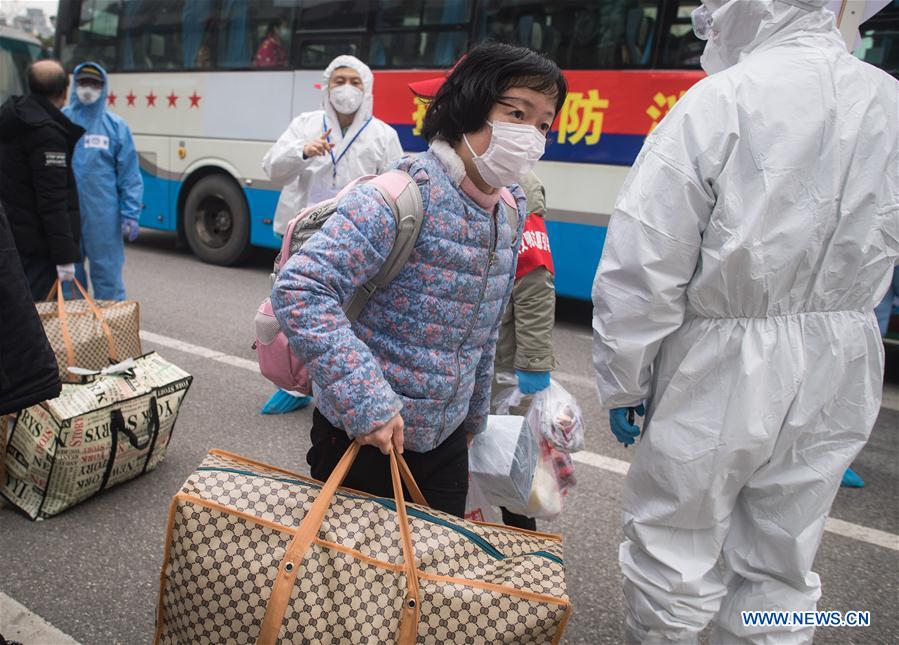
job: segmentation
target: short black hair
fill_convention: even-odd
[[[48,99],[54,99],[65,95],[68,85],[68,76],[60,62],[53,60],[45,59],[29,64],[27,72],[27,79],[30,92]],[[47,65],[49,61],[57,65]]]
[[[422,134],[428,143],[439,136],[454,145],[461,139],[463,134],[476,131],[483,126],[491,110],[508,89],[515,87],[524,87],[556,98],[556,114],[560,111],[567,95],[567,83],[557,64],[547,57],[528,48],[500,43],[485,43],[475,47],[459,62],[446,79],[429,105],[422,124]]]

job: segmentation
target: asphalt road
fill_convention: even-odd
[[[210,448],[221,448],[299,472],[309,472],[305,460],[312,414],[307,410],[280,417],[261,417],[259,409],[273,389],[262,377],[246,369],[147,341],[144,350],[154,349],[195,376],[165,461],[153,473],[104,493],[49,521],[33,522],[11,508],[0,509],[0,590],[84,644],[145,643],[152,639],[167,508],[172,496]],[[268,288],[271,251],[258,251],[243,267],[226,268],[204,265],[183,250],[177,250],[172,236],[144,231],[141,240],[127,249],[126,281],[129,297],[141,301],[143,330],[253,361],[251,323],[256,307]],[[624,477],[607,469],[577,464],[578,484],[561,519],[540,528],[563,534],[566,546],[567,586],[575,608],[565,643],[621,643],[623,605],[616,551],[622,538],[618,513]],[[829,532],[824,537],[815,565],[824,584],[819,610],[871,610],[873,624],[867,628],[818,630],[816,643],[892,643],[899,632],[899,551]],[[840,490],[831,517],[894,535],[899,534],[899,411],[883,408],[869,444],[854,465],[868,484],[864,490]],[[591,387],[591,335],[588,306],[564,301],[560,304],[555,343],[562,383],[578,398],[588,422],[587,451],[628,462],[633,454],[613,440]],[[899,383],[899,355],[892,353],[889,366],[892,389]]]

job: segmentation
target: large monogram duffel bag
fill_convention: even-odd
[[[61,378],[65,382],[78,382],[78,377],[69,372],[68,367],[76,367],[99,371],[111,364],[142,355],[139,333],[140,321],[139,303],[132,301],[93,300],[76,279],[72,284],[82,293],[82,299],[65,301],[61,284],[57,281],[50,293],[47,301],[35,303],[47,337],[56,356]]]
[[[170,509],[158,608],[155,643],[404,643],[558,643],[572,610],[566,593],[561,537],[460,519],[428,507],[402,458],[390,453],[394,500],[339,488],[360,447],[353,442],[327,482],[321,482],[214,449],[176,495]],[[416,504],[403,501],[401,477]]]
[[[178,413],[192,379],[191,375],[153,353],[108,368],[87,384],[64,384],[60,396],[31,407],[19,413],[4,453],[7,476],[0,484],[0,493],[33,519],[50,517],[106,489],[152,470],[162,461],[171,438]]]

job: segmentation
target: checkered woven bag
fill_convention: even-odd
[[[559,643],[572,610],[565,584],[561,537],[465,520],[429,508],[401,456],[390,454],[394,499],[381,498],[339,487],[358,453],[359,445],[353,442],[327,482],[321,482],[214,449],[176,495],[170,509],[158,607],[155,643],[404,643]],[[402,496],[402,480],[416,503],[407,505]]]
[[[83,299],[65,301],[61,284],[57,281],[50,293],[47,301],[35,303],[46,334],[57,359],[62,381],[78,382],[79,378],[68,371],[69,366],[99,371],[111,364],[142,355],[139,333],[140,317],[139,303],[132,301],[120,301],[93,300],[76,279],[73,283],[81,292]]]

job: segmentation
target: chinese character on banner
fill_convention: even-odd
[[[416,108],[412,116],[413,122],[415,126],[413,130],[414,135],[419,136],[421,132],[423,121],[429,103],[430,102],[417,96],[412,99]]]
[[[664,116],[673,108],[676,103],[686,92],[681,90],[677,95],[666,95],[660,92],[654,96],[653,103],[645,112],[652,120],[649,130],[650,134],[659,123]]]
[[[608,109],[610,100],[600,98],[599,91],[595,89],[590,89],[586,96],[581,92],[569,92],[561,112],[558,135],[558,142],[575,144],[584,139],[588,145],[593,145],[599,142],[602,132],[604,114],[603,110]]]

